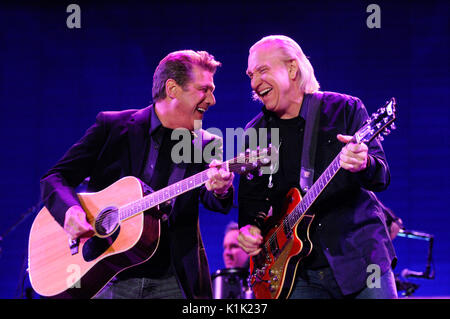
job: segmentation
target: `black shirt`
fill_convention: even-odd
[[[153,137],[157,144],[158,154],[156,164],[152,163],[150,153],[147,156],[147,160],[143,177],[143,182],[150,186],[155,191],[160,190],[168,185],[169,176],[172,171],[173,163],[171,157],[171,151],[173,146],[177,141],[171,140],[172,129],[165,128],[161,125],[157,130],[153,131]],[[160,241],[157,249],[154,255],[147,262],[129,269],[118,275],[122,278],[140,277],[153,278],[160,278],[172,275],[171,257],[169,241],[167,220],[160,220],[161,224]]]
[[[303,114],[291,119],[284,119],[274,118],[274,122],[273,127],[278,127],[280,140],[279,159],[279,167],[277,172],[273,177],[273,187],[269,189],[269,197],[273,210],[274,214],[280,214],[283,201],[279,200],[284,198],[289,190],[294,187],[300,189],[299,183],[303,142],[305,125],[305,120]],[[316,223],[313,223],[310,229],[310,236],[313,243],[313,249],[310,255],[302,260],[305,268],[318,268],[327,266],[328,262],[322,252],[319,240],[316,235],[315,229]]]

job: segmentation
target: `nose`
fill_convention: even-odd
[[[258,74],[254,74],[251,79],[251,87],[255,92],[257,88],[260,83],[260,78]]]
[[[212,91],[208,90],[206,99],[205,100],[206,104],[207,102],[208,107],[213,105],[216,104],[215,96],[214,95]]]

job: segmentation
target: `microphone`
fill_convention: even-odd
[[[403,269],[401,273],[401,276],[405,278],[411,277],[416,278],[426,278],[427,276],[428,275],[423,272],[420,272],[414,271],[407,269]]]

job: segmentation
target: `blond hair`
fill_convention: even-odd
[[[271,35],[263,38],[257,42],[250,48],[249,53],[251,54],[257,47],[269,44],[280,52],[283,60],[287,61],[296,60],[298,64],[300,75],[299,87],[302,92],[307,93],[312,93],[319,90],[320,86],[314,74],[314,70],[310,62],[303,52],[300,46],[292,39],[283,35]]]

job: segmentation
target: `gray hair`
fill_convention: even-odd
[[[279,50],[284,60],[287,61],[296,60],[299,67],[300,77],[300,81],[299,85],[302,92],[307,93],[312,93],[319,90],[320,86],[314,74],[314,70],[310,62],[303,52],[300,46],[292,39],[283,35],[271,35],[263,38],[254,44],[249,51],[251,53],[258,47],[266,44],[270,44]]]

